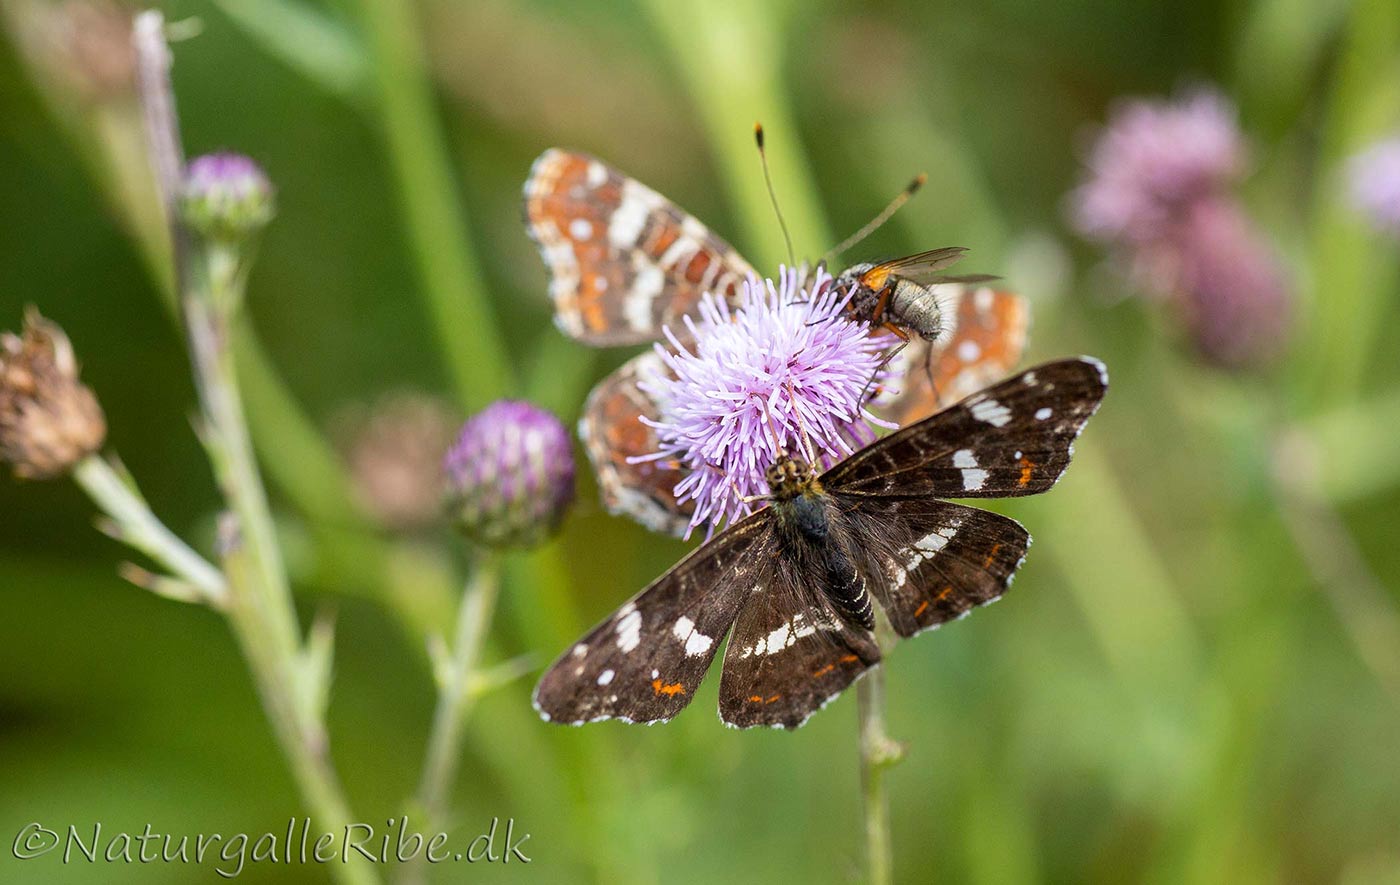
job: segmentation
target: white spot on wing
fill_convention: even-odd
[[[607,171],[603,164],[594,160],[589,164],[587,172],[587,182],[590,187],[597,188],[602,186],[607,180]]]
[[[642,623],[642,614],[633,607],[621,613],[615,627],[615,632],[617,636],[617,644],[620,650],[626,653],[633,651],[640,643],[640,631]]]
[[[638,331],[650,331],[653,327],[653,306],[662,289],[664,282],[664,274],[660,266],[648,263],[638,267],[633,283],[627,294],[624,304],[624,311],[629,327]]]
[[[1009,409],[998,401],[993,399],[984,399],[970,405],[970,409],[973,417],[980,421],[999,427],[1005,426],[1011,419],[1011,413]]]
[[[975,362],[980,358],[982,353],[980,345],[975,341],[966,339],[959,343],[958,350],[958,357],[962,362],[969,363]]]
[[[1049,407],[1042,407],[1036,411],[1034,416],[1037,421],[1043,421],[1051,417],[1053,410]]]
[[[635,182],[628,180],[623,185],[620,204],[613,213],[608,226],[608,238],[611,245],[620,250],[627,250],[636,246],[655,199],[654,194]]]
[[[569,225],[569,233],[572,238],[579,241],[586,241],[592,238],[593,232],[593,226],[587,219],[579,218],[574,218]]]
[[[597,684],[600,686],[605,686],[611,683],[615,675],[615,671],[611,669],[606,669],[597,677]]]

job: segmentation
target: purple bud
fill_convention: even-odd
[[[237,240],[262,229],[274,215],[274,192],[271,183],[260,167],[248,157],[233,153],[215,153],[197,157],[189,163],[186,172],[181,202],[184,219],[194,230],[211,239]]]
[[[1363,214],[1375,229],[1400,238],[1400,133],[1373,145],[1351,159],[1348,165],[1349,190],[1352,205]]]
[[[569,435],[555,416],[527,402],[497,401],[467,421],[445,460],[449,497],[458,526],[472,540],[490,547],[529,546],[543,539],[558,526],[573,499],[575,469]]]

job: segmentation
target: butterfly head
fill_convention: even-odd
[[[783,455],[766,469],[765,478],[770,490],[770,496],[777,501],[788,501],[806,494],[820,493],[821,489],[813,467],[806,461]]]

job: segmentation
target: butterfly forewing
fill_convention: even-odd
[[[757,514],[697,549],[619,609],[559,657],[541,679],[534,696],[535,707],[547,720],[575,725],[614,717],[632,722],[668,721],[689,703],[735,619],[755,576],[771,559],[772,537],[766,514]]]
[[[623,345],[657,340],[664,325],[683,337],[681,317],[694,312],[703,292],[713,291],[727,298],[735,297],[752,267],[710,229],[657,193],[590,155],[552,148],[537,158],[524,187],[526,221],[549,273],[557,325],[568,335],[594,345]]]
[[[754,587],[749,601],[743,607],[726,650],[720,687],[720,716],[726,724],[741,728],[760,726],[796,728],[880,660],[879,648],[870,632],[842,621],[811,584],[777,573]],[[773,569],[780,570],[788,563],[777,562]]]
[[[928,419],[902,429],[836,465],[821,480],[830,491],[853,495],[962,498],[1022,496],[1042,492],[1053,486],[1068,465],[1075,438],[1098,407],[1106,390],[1107,378],[1103,364],[1090,358],[1076,358],[1041,365],[979,392]]]

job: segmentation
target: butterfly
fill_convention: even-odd
[[[524,187],[524,218],[546,266],[556,325],[569,336],[595,346],[622,346],[661,340],[663,327],[685,340],[684,318],[693,315],[707,290],[731,300],[738,297],[745,279],[759,274],[740,254],[700,222],[661,195],[600,160],[582,153],[552,148],[536,159]],[[852,300],[856,318],[875,324],[898,319],[895,311],[875,313],[883,288],[894,287],[886,300],[938,305],[942,323],[937,335],[925,337],[926,321],[900,356],[912,365],[928,365],[928,373],[906,372],[902,390],[875,403],[879,416],[900,425],[932,413],[940,403],[954,401],[1005,375],[1020,359],[1029,322],[1028,305],[1017,295],[983,286],[939,281],[930,258],[916,268],[910,260],[853,267],[847,283],[869,288],[869,298],[858,289]],[[659,417],[659,407],[637,382],[665,369],[654,352],[646,352],[632,359],[595,386],[584,407],[579,427],[584,447],[597,475],[603,502],[611,512],[625,514],[658,531],[681,535],[689,524],[691,502],[677,503],[672,490],[681,477],[677,466],[633,460],[660,448],[654,430],[640,419]]]
[[[535,707],[548,721],[575,724],[613,718],[644,724],[669,720],[689,703],[727,636],[719,695],[719,715],[728,726],[796,728],[882,659],[873,631],[877,603],[901,639],[938,626],[1003,596],[1031,540],[1018,521],[946,499],[1015,497],[1045,492],[1069,465],[1074,441],[1107,392],[1107,369],[1096,359],[1081,357],[1051,362],[1025,371],[870,444],[818,476],[808,460],[781,456],[767,471],[769,504],[701,545],[564,652],[543,675],[534,694]]]

